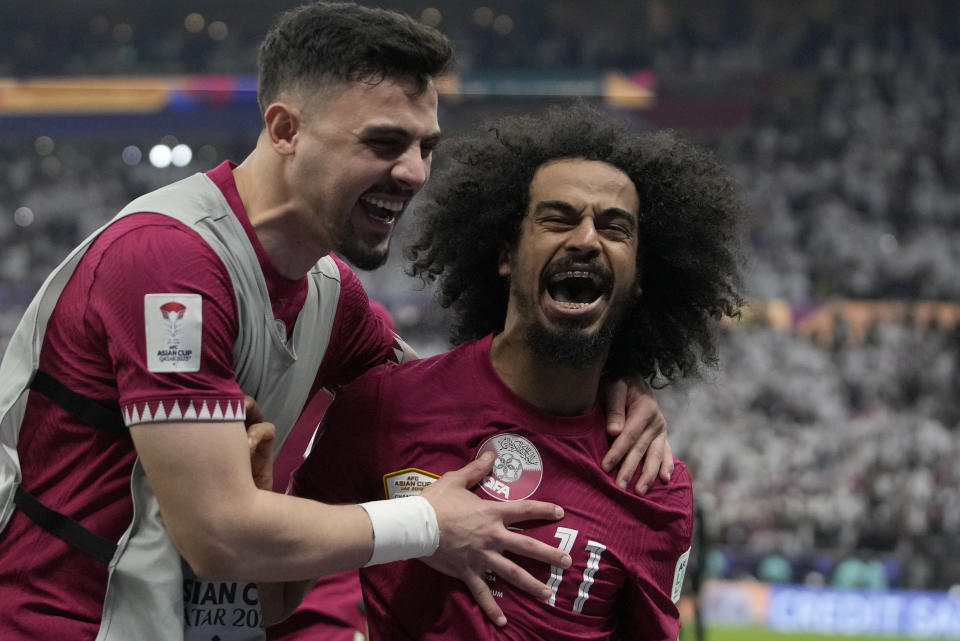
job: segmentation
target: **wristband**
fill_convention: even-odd
[[[372,556],[364,567],[402,560],[432,555],[439,547],[439,528],[435,511],[427,499],[419,496],[411,496],[396,499],[367,502],[359,505],[366,511],[373,529],[374,545]]]

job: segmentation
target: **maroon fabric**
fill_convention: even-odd
[[[436,573],[419,561],[394,563],[361,570],[371,635],[378,640],[405,639],[606,639],[621,616],[629,618],[637,638],[674,641],[679,629],[678,612],[670,598],[677,561],[690,545],[693,517],[691,483],[685,467],[679,461],[670,485],[655,484],[645,498],[620,489],[598,465],[608,446],[602,407],[598,404],[587,416],[555,417],[517,398],[497,376],[489,360],[490,336],[441,356],[402,365],[380,367],[342,390],[325,419],[325,430],[305,464],[296,473],[293,486],[296,494],[333,502],[385,499],[385,475],[410,468],[438,475],[461,466],[493,442],[508,443],[527,461],[519,481],[474,490],[482,498],[529,498],[559,503],[567,512],[559,523],[525,523],[524,533],[556,546],[576,533],[569,551],[575,563],[558,582],[555,606],[520,593],[494,576],[488,581],[510,622],[503,630],[488,623],[460,582]],[[547,582],[552,570],[544,564],[520,560],[533,575]],[[587,595],[580,612],[573,611],[584,589]],[[596,572],[585,575],[592,554]]]
[[[293,641],[309,639],[315,641],[355,641],[357,632],[365,634],[366,626],[359,576],[357,570],[321,578],[314,587],[306,596],[303,602],[293,615],[280,624],[267,628],[267,640],[272,641]]]

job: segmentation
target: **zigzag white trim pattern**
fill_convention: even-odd
[[[153,401],[142,403],[136,403],[124,406],[122,412],[124,421],[127,427],[137,424],[153,422],[174,421],[238,421],[245,420],[245,405],[243,400],[226,400],[210,401],[212,408],[205,399],[189,399],[170,401]],[[196,409],[195,402],[200,404],[200,411]]]

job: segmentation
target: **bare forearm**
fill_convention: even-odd
[[[145,471],[156,496],[168,531],[181,554],[200,577],[252,581],[286,581],[312,578],[362,565],[370,558],[373,550],[372,526],[366,512],[359,506],[333,506],[258,489],[252,478],[247,437],[243,423],[158,423],[132,426],[131,433]]]
[[[235,507],[223,506],[207,518],[203,527],[186,524],[181,528],[170,528],[174,542],[197,574],[203,577],[230,580],[280,582],[304,580],[360,567],[369,560],[373,549],[373,537],[369,518],[361,507],[353,505],[334,506],[255,489],[248,499],[240,499]]]

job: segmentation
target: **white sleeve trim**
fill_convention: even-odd
[[[204,422],[227,421],[245,421],[245,406],[244,399],[238,400],[179,400],[167,401],[161,400],[132,403],[124,405],[122,411],[124,423],[128,427],[137,424],[155,422],[178,421],[200,421]]]

